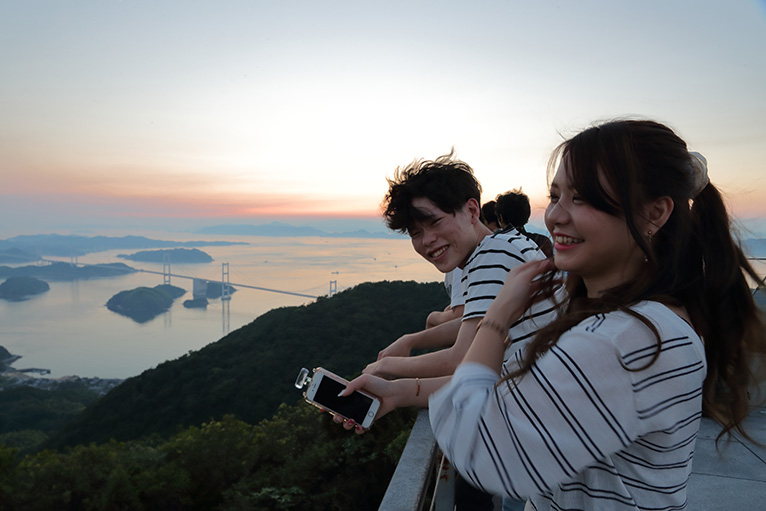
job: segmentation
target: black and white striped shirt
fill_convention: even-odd
[[[656,324],[662,340],[660,357],[650,366],[646,367],[656,349],[656,339],[651,330],[635,318],[620,311],[591,317],[562,335],[556,345],[536,362],[531,371],[513,385],[505,383],[494,389],[499,376],[488,367],[475,363],[461,364],[449,384],[431,396],[429,407],[434,435],[445,454],[467,480],[487,492],[522,499],[529,498],[537,510],[678,510],[686,508],[686,491],[701,414],[702,385],[706,372],[703,343],[691,327],[665,306],[656,302],[643,302],[632,308]],[[518,362],[517,355],[506,362],[505,371]]]
[[[508,272],[512,269],[529,261],[545,259],[544,255],[535,244],[515,229],[511,228],[486,236],[469,257],[463,270],[462,279],[465,306],[463,320],[483,317],[505,282]]]

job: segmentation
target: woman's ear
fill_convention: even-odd
[[[674,209],[674,201],[668,196],[663,196],[648,203],[644,209],[644,218],[648,225],[645,227],[649,230],[656,232],[664,226]]]

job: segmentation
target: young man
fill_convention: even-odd
[[[553,257],[553,245],[549,237],[543,234],[527,232],[524,227],[528,221],[531,211],[529,199],[527,195],[520,189],[515,189],[499,195],[496,198],[496,206],[497,218],[501,228],[514,227],[522,234],[530,238],[543,252],[548,257]]]
[[[411,377],[424,378],[450,375],[461,361],[472,341],[478,325],[511,269],[527,261],[544,259],[542,252],[528,238],[512,228],[493,234],[481,221],[480,186],[467,163],[453,159],[451,153],[431,161],[416,161],[403,169],[399,168],[389,183],[389,190],[383,202],[385,219],[389,228],[409,234],[414,250],[445,274],[458,268],[464,297],[463,317],[401,337],[380,353],[378,360],[365,368],[364,373],[390,379]],[[538,318],[524,317],[510,330],[514,342],[530,337],[541,324],[547,323],[550,309],[539,310]],[[413,357],[409,356],[411,349],[445,348]]]

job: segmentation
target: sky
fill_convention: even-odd
[[[596,122],[621,117],[651,118],[667,124],[708,159],[711,179],[726,194],[732,213],[756,237],[766,237],[766,0],[530,1],[408,1],[110,0],[0,0],[0,239],[20,234],[102,232],[109,229],[188,229],[228,223],[264,224],[274,220],[341,230],[343,226],[380,226],[380,203],[394,170],[419,158],[432,159],[450,151],[473,167],[483,186],[483,202],[515,187],[529,194],[538,226],[547,200],[545,169],[550,152],[559,142]]]

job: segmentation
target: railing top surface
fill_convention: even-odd
[[[420,509],[424,500],[428,485],[428,478],[433,475],[433,466],[437,447],[431,429],[428,410],[421,410],[413,427],[409,438],[393,476],[379,508],[380,511],[414,511]]]

